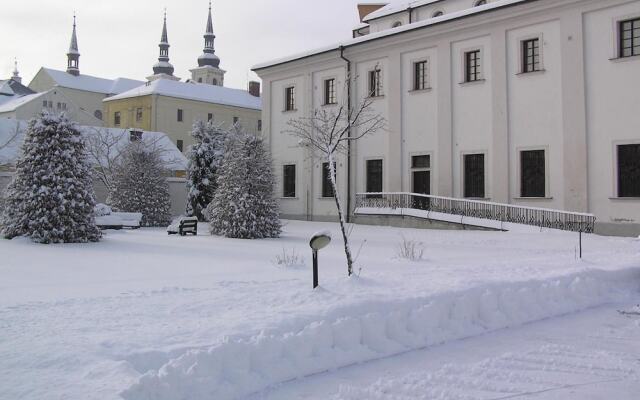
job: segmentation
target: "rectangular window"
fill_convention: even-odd
[[[617,147],[618,157],[618,197],[636,197],[640,198],[640,144],[631,144],[627,145],[620,145]]]
[[[545,150],[534,150],[532,151],[522,151],[520,160],[521,162],[521,197],[525,198],[529,197],[536,198],[534,197],[542,198],[546,196],[546,184],[545,161]]]
[[[63,109],[62,108],[61,102],[57,102],[57,109],[59,110]]]
[[[48,108],[52,108],[51,109],[53,108],[53,103],[52,101],[48,101]]]
[[[176,142],[176,146],[180,152],[183,152],[184,143],[183,140],[177,140]]]
[[[119,126],[121,123],[121,113],[119,111],[114,113],[114,125]]]
[[[473,50],[465,53],[465,82],[473,82],[481,80],[481,69],[480,50]]]
[[[136,111],[136,122],[138,122],[142,121],[143,115],[143,109],[141,108],[137,108]]]
[[[142,140],[142,136],[143,132],[141,131],[130,130],[130,142],[139,142]]]
[[[522,41],[522,72],[525,73],[540,71],[540,43],[539,38],[530,39]]]
[[[423,90],[428,88],[428,81],[427,60],[414,63],[414,90]]]
[[[322,197],[326,198],[333,197],[334,193],[333,186],[331,181],[330,174],[329,163],[322,163]],[[334,172],[336,169],[336,165],[334,161]]]
[[[287,198],[291,198],[296,197],[296,165],[283,165],[283,197]]]
[[[257,123],[257,128],[258,132],[261,132],[262,130],[262,121],[260,118]]]
[[[207,120],[209,122],[213,121],[214,120],[214,116],[213,113],[208,113]]]
[[[234,116],[233,119],[233,123],[234,125],[238,123],[239,122],[239,118]]]
[[[67,104],[63,102],[62,105],[62,109],[65,110],[67,109]]]
[[[285,90],[285,111],[294,111],[295,109],[295,87],[291,86],[293,87],[287,87]]]
[[[374,160],[366,160],[366,193],[383,193],[383,160],[379,159]]]
[[[484,154],[469,154],[464,156],[464,198],[485,198],[485,159]]]
[[[47,102],[45,99],[43,102],[43,108],[47,108]]]
[[[177,121],[179,122],[183,122],[183,111],[182,109],[178,109],[177,112]]]
[[[412,156],[412,169],[426,168],[430,168],[430,156],[428,155],[419,155],[417,156]]]
[[[332,105],[337,103],[336,86],[336,79],[328,79],[324,81],[324,105]]]
[[[619,57],[630,57],[640,55],[640,18],[629,20],[619,22]]]
[[[382,80],[381,78],[382,76],[380,68],[369,72],[369,91],[370,97],[378,97],[383,95],[382,86]]]

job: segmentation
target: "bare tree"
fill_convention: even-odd
[[[17,120],[15,130],[9,135],[9,137],[2,141],[0,141],[0,150],[1,150],[7,147],[15,141],[18,137],[21,132],[20,127],[20,122],[18,121]]]
[[[374,99],[371,95],[357,100],[349,104],[349,85],[357,79],[348,76],[346,80],[343,95],[340,102],[331,107],[324,107],[314,110],[310,117],[302,117],[288,121],[288,129],[284,132],[298,138],[298,147],[307,148],[315,155],[314,159],[328,163],[330,179],[333,190],[333,195],[336,205],[342,234],[349,276],[353,274],[353,259],[349,243],[349,236],[346,226],[345,214],[336,181],[335,159],[340,154],[349,156],[349,144],[382,130],[386,130],[386,119],[372,107]]]

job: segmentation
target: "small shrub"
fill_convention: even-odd
[[[283,248],[281,253],[276,255],[272,263],[278,267],[288,268],[303,267],[304,265],[304,257],[297,253],[296,249],[289,249]]]
[[[413,262],[422,261],[424,253],[424,248],[423,243],[415,240],[408,239],[402,234],[402,241],[399,245],[397,251],[397,255],[399,258],[408,260]]]

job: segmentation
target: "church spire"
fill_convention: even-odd
[[[166,75],[173,76],[174,68],[169,61],[169,46],[167,31],[167,19],[166,10],[165,8],[163,27],[161,39],[159,44],[160,52],[159,56],[158,61],[153,67],[154,74],[157,75],[165,74]]]
[[[205,41],[205,46],[202,55],[198,59],[198,64],[200,67],[209,66],[213,67],[218,68],[220,63],[220,59],[215,54],[214,41],[216,36],[214,35],[213,28],[211,6],[211,1],[209,1],[209,9],[206,30],[204,37]]]
[[[78,45],[76,30],[76,17],[74,12],[73,23],[73,28],[71,40],[69,50],[67,54],[68,62],[67,73],[76,76],[80,76],[79,65],[79,61],[80,55]]]
[[[18,63],[16,58],[14,58],[14,69],[12,77],[12,80],[16,82],[21,83],[22,79],[19,74],[18,67]]]

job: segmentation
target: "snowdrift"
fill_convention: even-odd
[[[447,292],[432,296],[389,303],[369,301],[332,311],[294,332],[264,333],[245,339],[228,339],[212,347],[189,351],[169,361],[158,370],[148,372],[120,395],[127,400],[166,399],[215,399],[220,400],[241,398],[287,381],[363,362],[369,361],[477,335],[586,309],[614,301],[626,300],[640,290],[640,271],[636,267],[615,271],[593,270],[546,280],[490,284],[459,292]]]

